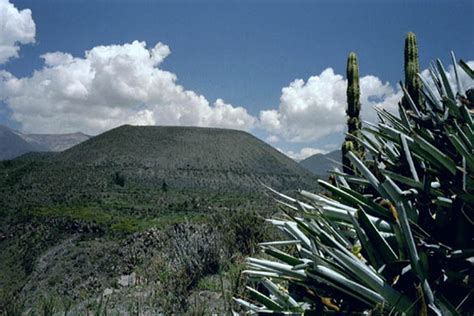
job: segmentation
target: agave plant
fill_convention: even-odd
[[[248,287],[248,297],[234,300],[250,313],[280,312],[284,314],[325,313],[396,315],[452,315],[473,313],[474,245],[473,241],[474,205],[474,135],[472,90],[466,93],[459,76],[461,70],[474,80],[474,71],[463,61],[457,64],[452,53],[456,84],[452,85],[442,63],[438,60],[430,69],[431,79],[420,77],[423,83],[423,105],[417,104],[402,85],[409,108],[399,105],[398,116],[379,108],[379,124],[367,123],[355,141],[364,147],[370,158],[363,162],[350,151],[347,155],[357,172],[351,175],[335,170],[335,183],[318,180],[327,192],[320,195],[301,190],[299,200],[269,189],[282,207],[281,217],[267,220],[285,234],[284,240],[262,243],[262,258],[247,258],[248,269],[243,272],[260,283],[259,288]]]

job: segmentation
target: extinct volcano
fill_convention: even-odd
[[[126,125],[111,130],[64,151],[47,157],[23,157],[12,162],[12,166],[0,168],[4,181],[0,180],[0,187],[6,184],[14,191],[22,193],[22,200],[34,202],[39,199],[45,199],[62,202],[78,195],[96,195],[104,192],[119,191],[159,190],[163,188],[170,190],[222,193],[228,192],[249,193],[262,189],[261,182],[280,190],[304,188],[312,189],[316,187],[316,178],[294,161],[259,139],[245,132],[235,130],[211,128],[183,127],[133,126]],[[19,198],[14,195],[6,198],[11,199]]]

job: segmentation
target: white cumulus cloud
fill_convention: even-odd
[[[35,71],[31,77],[17,78],[6,71],[0,72],[0,96],[13,112],[12,118],[21,123],[25,131],[52,133],[78,131],[95,134],[122,124],[153,125],[180,125],[221,127],[251,130],[257,122],[243,107],[235,107],[218,99],[212,104],[203,96],[184,88],[178,84],[176,74],[160,69],[159,65],[170,53],[170,48],[160,42],[148,50],[145,42],[134,41],[123,45],[98,46],[86,51],[84,57],[74,57],[67,53],[55,52],[42,55],[44,62],[43,68]]]
[[[35,40],[35,33],[36,31],[35,24],[32,18],[32,12],[28,8],[20,11],[8,0],[0,0],[0,65],[12,58],[18,57],[19,47],[20,44],[24,44],[33,43]]]
[[[316,148],[309,147],[305,147],[300,149],[300,151],[293,151],[291,150],[285,151],[279,148],[277,148],[277,149],[291,158],[297,161],[300,161],[305,159],[313,155],[318,154],[325,154],[329,151]]]
[[[280,140],[278,136],[274,135],[270,135],[266,138],[266,142],[271,143],[278,143]]]
[[[301,79],[294,80],[289,86],[283,88],[278,109],[273,109],[260,112],[261,127],[274,135],[278,135],[291,142],[307,142],[319,140],[331,134],[344,132],[346,124],[346,90],[347,82],[342,75],[334,73],[333,68],[327,68],[320,75],[312,76],[305,82]],[[391,110],[395,109],[398,102],[402,95],[400,91],[395,91],[388,83],[384,83],[378,78],[374,76],[365,76],[360,79],[362,112],[362,118],[373,121],[377,118],[373,107],[377,105]]]

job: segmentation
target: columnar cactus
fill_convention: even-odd
[[[417,105],[423,105],[423,99],[421,91],[422,85],[421,81],[417,74],[420,72],[419,65],[418,50],[416,42],[416,37],[413,32],[409,32],[406,37],[405,41],[404,54],[404,61],[405,83],[406,90],[413,100]],[[405,109],[410,109],[408,102],[405,97],[402,99],[402,103]]]
[[[348,82],[346,94],[348,107],[347,108],[346,113],[348,117],[347,123],[348,127],[348,134],[342,146],[342,159],[344,172],[351,174],[353,173],[351,163],[345,155],[350,151],[363,160],[364,156],[364,151],[358,142],[354,140],[351,136],[358,136],[361,126],[361,122],[359,117],[361,108],[360,101],[359,71],[356,54],[352,52],[349,54],[347,62],[347,69],[346,73]]]

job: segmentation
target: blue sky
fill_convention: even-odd
[[[0,66],[0,71],[7,72],[17,80],[30,81],[23,89],[34,88],[41,82],[39,75],[35,80],[34,71],[42,72],[46,66],[40,56],[49,52],[61,52],[83,60],[85,52],[98,46],[123,45],[137,40],[146,42],[146,48],[152,49],[159,41],[171,50],[160,64],[152,67],[174,74],[178,79],[173,83],[206,98],[210,108],[203,107],[203,119],[196,121],[196,125],[235,127],[245,129],[285,151],[299,152],[303,148],[323,149],[327,150],[338,146],[344,132],[337,128],[330,132],[320,133],[328,128],[317,117],[326,110],[337,111],[338,123],[341,118],[339,85],[344,76],[348,52],[355,51],[358,55],[361,77],[372,75],[381,82],[375,82],[373,77],[367,77],[367,91],[371,91],[370,101],[383,101],[397,94],[396,83],[403,78],[403,43],[405,34],[409,31],[416,32],[420,53],[420,65],[423,70],[432,60],[439,57],[448,64],[449,51],[454,50],[459,58],[471,61],[474,46],[472,21],[474,10],[472,1],[229,1],[85,1],[74,0],[54,1],[29,1],[9,0],[18,11],[30,8],[35,26],[34,43],[25,40],[19,47],[18,55],[10,58]],[[75,114],[80,115],[82,104],[75,104],[61,125],[48,124],[48,118],[56,122],[65,116],[44,115],[41,111],[55,101],[70,104],[71,100],[53,98],[40,101],[34,106],[35,97],[22,95],[22,91],[5,89],[6,93],[1,93],[0,124],[35,132],[69,132],[68,124]],[[160,109],[148,107],[147,102],[162,104],[169,96],[148,97],[130,101],[135,112],[126,109],[121,118],[131,116],[137,111],[150,109],[154,124],[193,125],[193,120],[161,120],[159,115],[178,117]],[[83,124],[73,124],[70,129],[84,127],[85,132],[95,133],[127,119],[115,119],[95,126],[88,121]],[[333,94],[325,97],[335,105],[325,108],[321,90],[327,82],[334,82]],[[242,117],[230,110],[242,107],[246,111],[242,125],[233,126]],[[299,136],[298,117],[306,118],[314,115],[314,131],[309,119],[301,123],[304,128]],[[286,94],[281,91],[296,79],[302,79],[303,83],[288,89]],[[36,126],[28,115],[36,112],[43,117]],[[114,94],[102,102],[113,108]],[[89,100],[82,110],[86,111],[98,103]],[[221,98],[228,108],[214,103]],[[67,105],[47,111],[63,111]],[[267,115],[263,119],[262,111],[274,111]],[[334,73],[321,73],[331,67]],[[106,115],[107,111],[98,111],[96,115]],[[311,85],[307,82],[311,76],[315,77]],[[52,71],[43,73],[42,80]],[[28,100],[28,106],[19,104]],[[226,110],[214,111],[218,107]]]

